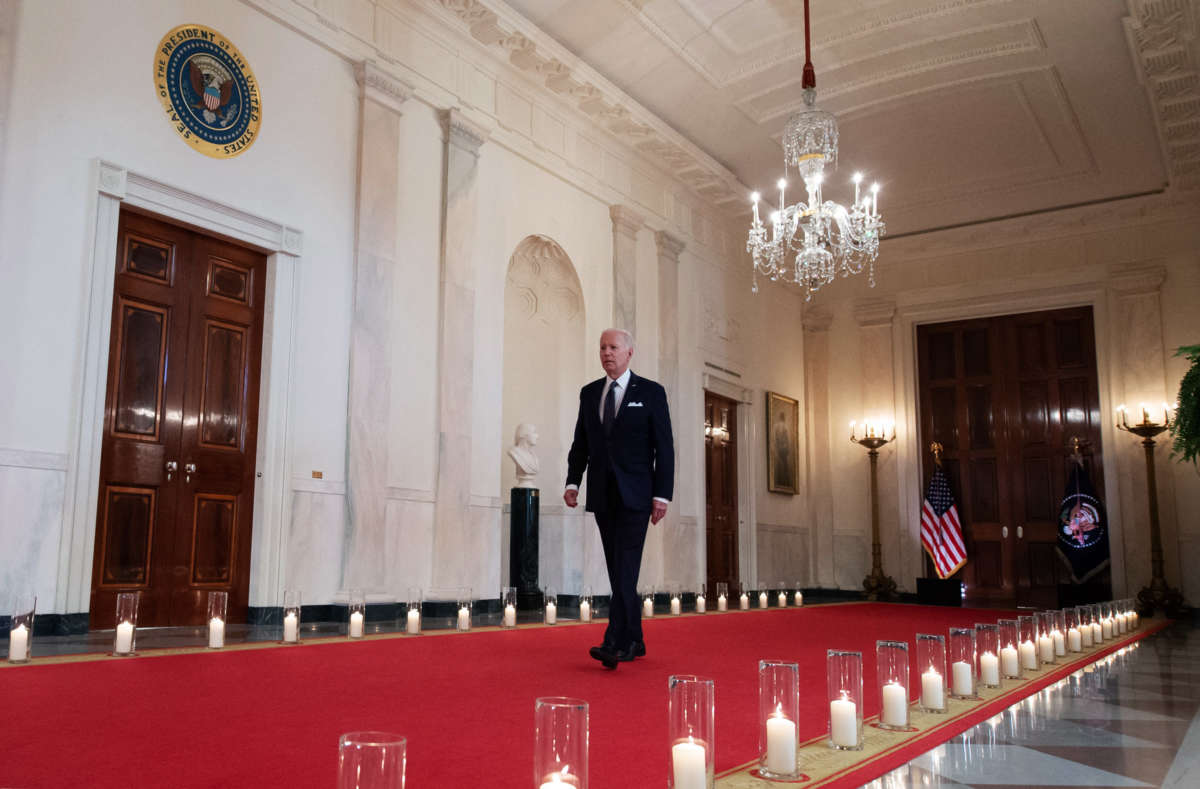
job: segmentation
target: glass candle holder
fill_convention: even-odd
[[[967,699],[975,698],[975,668],[976,656],[975,629],[970,627],[950,627],[949,632],[948,649],[951,672],[950,690],[952,698]]]
[[[535,700],[534,786],[540,789],[586,789],[588,778],[589,707],[585,700],[563,697],[542,697]]]
[[[908,689],[910,673],[908,642],[879,640],[876,646],[877,682],[881,701],[880,705],[879,728],[906,731],[909,727],[909,694]]]
[[[544,624],[549,625],[555,625],[557,622],[557,596],[552,588],[547,587],[544,591],[543,602],[543,615]]]
[[[473,594],[471,588],[463,588],[456,591],[456,629],[460,631],[469,631],[472,626]]]
[[[862,721],[863,699],[862,657],[861,652],[830,649],[827,653],[827,697],[829,705],[828,732],[830,748],[840,750],[860,750],[862,746]]]
[[[337,789],[404,789],[406,768],[406,738],[396,734],[374,731],[344,733],[339,739],[338,780]]]
[[[760,660],[759,665],[759,720],[763,722],[759,728],[759,772],[769,778],[793,778],[798,776],[797,762],[799,707],[799,668],[797,663],[774,660]]]
[[[764,589],[759,589],[757,597],[758,609],[764,609],[768,608],[769,602],[769,595],[768,591]]]
[[[1115,620],[1118,634],[1123,634],[1127,633],[1129,628],[1128,617],[1124,605],[1124,601],[1118,601],[1114,603],[1115,613]]]
[[[706,585],[702,584],[697,589],[695,601],[695,612],[699,614],[707,613],[707,593]]]
[[[12,609],[7,656],[8,662],[16,664],[29,662],[31,656],[31,647],[34,628],[34,621],[36,606],[36,595],[25,593],[16,596]]]
[[[410,635],[419,635],[422,631],[422,590],[418,587],[409,587],[407,597],[407,601],[405,619],[405,632]]]
[[[591,586],[585,586],[580,601],[580,621],[586,623],[592,622],[594,613],[594,598]]]
[[[691,675],[671,675],[668,681],[669,698],[668,731],[669,759],[670,757],[668,788],[673,789],[713,789],[714,776],[715,728],[715,685],[712,679]]]
[[[129,656],[135,654],[136,629],[140,596],[140,591],[118,593],[116,604],[116,621],[113,654],[120,656]]]
[[[729,598],[729,586],[727,582],[716,582],[717,608],[718,612],[725,612],[728,610]]]
[[[1100,609],[1099,604],[1092,604],[1088,606],[1092,632],[1092,636],[1093,644],[1098,645],[1102,643],[1105,639],[1103,633]]]
[[[922,711],[941,714],[946,712],[946,647],[945,638],[938,634],[922,634],[918,633],[916,637],[916,648],[917,668],[921,673],[921,684],[920,707]]]
[[[228,593],[224,591],[209,591],[207,601],[208,643],[208,649],[222,649],[225,645],[225,636],[227,616]]]
[[[651,618],[654,614],[654,590],[652,588],[642,594],[643,600],[643,605],[642,616],[645,618]]]
[[[1022,675],[1018,649],[1020,641],[1018,620],[1012,619],[999,619],[997,623],[999,633],[1001,672],[1004,677],[1010,679],[1020,679]]]
[[[793,595],[793,599],[795,607],[803,607],[803,599],[802,584],[798,581],[797,581],[794,588]]]
[[[751,592],[744,583],[739,583],[739,597],[738,604],[739,610],[749,610],[750,606],[749,592]]]
[[[299,590],[285,590],[283,605],[283,631],[282,644],[299,644],[301,616],[301,594]]]
[[[1115,635],[1113,628],[1113,620],[1112,607],[1110,603],[1101,603],[1101,623],[1104,641],[1111,640]]]
[[[366,607],[365,594],[362,589],[353,589],[349,592],[348,615],[348,637],[357,639],[363,637],[365,628],[365,611]]]
[[[517,589],[513,586],[504,586],[501,592],[501,625],[505,628],[511,628],[516,627],[517,621]]]
[[[776,595],[776,606],[780,608],[786,608],[789,603],[789,590],[781,584]]]
[[[1091,625],[1090,611],[1088,606],[1077,606],[1076,609],[1077,626],[1080,632],[1082,649],[1090,649],[1093,645],[1093,633]]]
[[[1018,650],[1020,655],[1021,667],[1023,671],[1035,671],[1039,669],[1039,665],[1037,646],[1037,617],[1030,615],[1022,615],[1018,617],[1019,639]]]
[[[975,644],[978,655],[978,674],[980,683],[986,687],[992,688],[1000,686],[1000,641],[999,628],[998,624],[977,623],[975,627]],[[1014,649],[1013,657],[1016,657]]]
[[[1082,636],[1081,631],[1078,625],[1078,613],[1076,608],[1071,607],[1063,610],[1064,631],[1066,634],[1066,642],[1067,650],[1072,653],[1078,653],[1082,651]]]
[[[682,600],[680,591],[678,589],[674,589],[670,592],[669,607],[671,615],[677,616],[682,614]]]
[[[1055,653],[1056,658],[1065,656],[1067,652],[1067,629],[1065,624],[1066,620],[1064,612],[1061,610],[1051,611],[1051,636],[1053,640]]]
[[[1127,613],[1131,629],[1136,629],[1139,627],[1140,621],[1136,606],[1134,599],[1130,598],[1125,601]]]
[[[1049,612],[1041,612],[1036,615],[1037,619],[1038,638],[1037,639],[1039,662],[1043,664],[1052,664],[1056,661],[1053,634],[1053,614]]]

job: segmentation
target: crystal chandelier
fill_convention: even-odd
[[[878,211],[878,183],[863,191],[861,173],[853,174],[854,201],[849,208],[835,202],[823,200],[822,189],[827,166],[831,172],[836,169],[838,153],[838,130],[835,116],[816,107],[815,73],[811,60],[809,26],[809,3],[805,0],[804,11],[806,60],[802,79],[805,107],[790,118],[784,133],[785,177],[778,181],[779,207],[769,217],[771,228],[770,237],[759,215],[759,192],[752,193],[753,217],[746,248],[753,256],[753,292],[758,293],[757,277],[761,274],[775,281],[789,281],[806,289],[806,300],[823,285],[830,283],[839,272],[844,277],[862,272],[864,265],[868,267],[870,286],[874,286],[874,264],[885,227]],[[807,191],[807,201],[788,206],[785,199],[788,166],[798,170]],[[789,252],[794,253],[794,265],[789,267],[786,260]]]

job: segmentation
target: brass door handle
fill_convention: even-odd
[[[1017,538],[1019,539],[1023,539],[1023,527],[1019,526],[1017,528]]]
[[[190,483],[191,475],[197,473],[197,467],[195,463],[187,463],[185,466],[185,483]]]
[[[1007,538],[1009,534],[1009,530],[1007,526],[1003,526],[1002,529],[1002,536],[1003,538]]]
[[[171,460],[165,463],[166,475],[166,480],[167,482],[171,481],[173,473],[177,471],[178,465],[176,461]]]

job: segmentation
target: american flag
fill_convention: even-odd
[[[921,543],[932,560],[940,578],[945,579],[956,571],[965,563],[967,558],[959,516],[944,472],[939,465],[934,471],[922,508],[921,519]]]

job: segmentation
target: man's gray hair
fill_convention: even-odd
[[[614,332],[620,334],[624,340],[628,348],[633,349],[635,344],[633,335],[628,331],[621,328],[611,327],[602,331],[602,335],[609,332]]]

